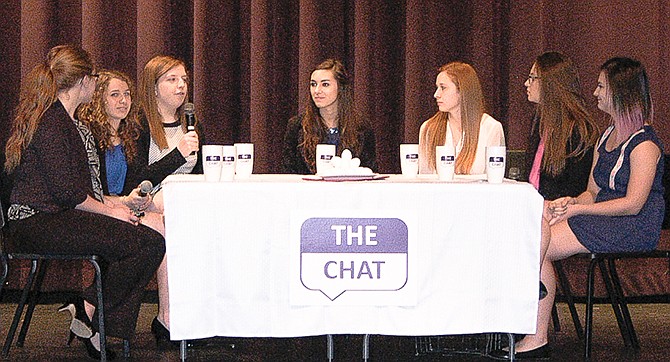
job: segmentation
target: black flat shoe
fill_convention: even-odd
[[[548,360],[551,356],[551,350],[550,345],[547,344],[531,350],[520,352],[515,352],[514,357],[515,359],[536,360]],[[510,360],[509,351],[503,349],[493,350],[495,351],[490,352],[489,356],[495,359]]]

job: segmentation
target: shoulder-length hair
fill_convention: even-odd
[[[542,161],[542,170],[553,176],[560,174],[564,169],[567,158],[584,156],[589,148],[595,144],[598,136],[597,126],[586,106],[586,102],[582,94],[580,81],[577,70],[569,58],[558,52],[545,52],[536,58],[535,64],[538,77],[540,92],[540,101],[537,106],[537,112],[539,132],[545,141],[545,149]],[[576,132],[579,138],[572,138]],[[574,140],[578,144],[571,144]]]
[[[653,106],[648,79],[645,68],[642,63],[634,59],[623,57],[616,57],[608,60],[601,66],[601,71],[604,72],[608,83],[609,94],[614,109],[613,120],[619,130],[619,135],[626,138],[639,129],[645,124],[651,124],[653,121]]]
[[[444,72],[455,85],[460,95],[460,106],[462,129],[465,134],[461,151],[455,161],[455,172],[459,174],[469,174],[476,155],[481,120],[484,113],[484,100],[480,82],[476,72],[471,65],[461,62],[451,62],[439,68],[438,74]],[[424,150],[430,166],[435,170],[435,158],[436,146],[445,144],[447,124],[450,115],[445,112],[439,111],[428,120],[425,129],[425,134],[420,136],[426,138],[424,144],[426,148]]]
[[[140,77],[138,89],[138,96],[141,109],[148,122],[151,135],[159,148],[164,149],[168,147],[168,144],[163,126],[162,117],[159,112],[156,96],[157,92],[156,87],[159,78],[173,68],[181,65],[188,72],[186,65],[182,60],[170,56],[160,55],[154,57],[148,61],[143,70]],[[183,129],[186,131],[186,120],[183,111],[184,104],[188,103],[188,92],[184,101],[177,109],[177,114],[180,120]]]
[[[338,87],[337,102],[338,100],[338,125],[340,136],[340,150],[349,149],[354,155],[358,155],[360,151],[360,146],[358,135],[363,123],[362,119],[355,109],[353,102],[353,85],[345,67],[340,60],[332,59],[327,59],[317,66],[313,71],[320,70],[331,70]],[[303,140],[301,145],[303,157],[310,168],[315,170],[315,155],[316,145],[320,142],[327,131],[327,127],[317,107],[312,98],[310,93],[308,96],[307,106],[302,120]]]
[[[75,86],[86,76],[94,75],[94,65],[88,53],[80,47],[69,45],[59,45],[49,51],[44,62],[34,67],[22,82],[19,103],[15,111],[11,134],[5,148],[6,154],[5,169],[9,174],[19,165],[23,152],[31,142],[35,132],[44,113],[58,98],[58,92],[66,90]]]
[[[135,97],[134,85],[129,76],[122,72],[111,70],[104,70],[99,72],[99,76],[95,90],[93,94],[91,102],[81,105],[77,111],[78,118],[83,122],[86,123],[96,139],[98,147],[102,150],[112,149],[114,146],[112,140],[113,132],[108,121],[109,116],[106,111],[105,100],[111,79],[116,79],[126,83],[130,92],[130,107],[129,112],[126,118],[122,119],[116,132],[123,146],[125,156],[128,162],[132,162],[137,154],[137,141],[139,138],[141,126],[139,122],[136,102],[132,102]]]

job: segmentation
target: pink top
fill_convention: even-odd
[[[539,190],[540,175],[541,165],[542,160],[545,146],[544,138],[542,137],[539,144],[535,155],[534,160],[529,176],[529,181],[535,188]]]

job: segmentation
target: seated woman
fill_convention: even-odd
[[[316,174],[316,144],[333,144],[337,146],[336,154],[340,155],[344,149],[350,150],[353,157],[359,157],[361,167],[367,167],[376,172],[376,146],[374,133],[354,108],[353,99],[353,86],[350,81],[349,76],[343,64],[339,60],[329,59],[318,65],[311,75],[310,82],[310,95],[307,106],[303,114],[292,118],[288,122],[284,138],[282,156],[284,173],[297,174]]]
[[[453,147],[456,155],[455,174],[485,174],[485,155],[487,146],[505,146],[505,141],[502,125],[492,117],[484,112],[484,101],[479,79],[473,67],[468,64],[460,62],[453,62],[440,67],[436,82],[436,90],[434,94],[439,109],[437,113],[421,125],[419,136],[419,174],[436,173],[436,146],[443,145]]]
[[[586,102],[582,94],[578,73],[571,60],[561,53],[555,52],[547,52],[537,57],[524,84],[526,88],[528,101],[537,104],[527,155],[529,175],[527,179],[547,201],[566,196],[576,197],[586,190],[593,157],[593,147],[598,137],[596,124],[586,106]]]
[[[161,214],[156,213],[146,213],[145,209],[152,207],[151,198],[139,196],[138,184],[145,179],[162,179],[171,173],[167,171],[152,175],[145,160],[139,157],[137,141],[141,133],[141,126],[138,119],[137,105],[133,102],[133,83],[127,75],[116,71],[104,70],[99,72],[97,84],[91,102],[82,105],[77,111],[77,117],[88,126],[94,136],[101,165],[100,170],[103,191],[107,199],[114,203],[121,203],[138,212],[145,212],[141,219],[144,224],[153,228],[163,234],[164,230]]]
[[[597,144],[587,190],[576,197],[564,197],[552,201],[545,210],[545,228],[549,230],[550,236],[545,235],[542,248],[545,252],[541,268],[541,280],[547,286],[548,294],[539,304],[536,334],[527,336],[518,343],[516,349],[516,358],[532,358],[549,357],[550,353],[547,336],[556,287],[556,276],[551,262],[579,253],[600,252],[628,252],[653,250],[658,244],[664,212],[662,177],[664,164],[661,160],[663,147],[651,125],[653,108],[646,71],[640,62],[627,58],[612,58],[602,65],[595,93],[599,108],[610,116],[611,124],[602,135]]]
[[[145,287],[155,272],[165,253],[164,240],[160,233],[138,223],[138,217],[126,206],[104,202],[99,173],[99,162],[90,130],[75,117],[75,111],[80,104],[90,101],[96,82],[96,74],[88,53],[77,47],[66,45],[54,47],[50,50],[44,63],[36,66],[22,83],[21,96],[6,149],[5,170],[15,178],[11,193],[8,220],[9,233],[18,241],[17,246],[21,252],[73,254],[99,254],[105,261],[102,273],[105,296],[105,326],[107,335],[132,340]],[[100,353],[95,288],[91,285],[82,293],[83,299],[73,305],[74,313],[85,325],[71,323],[71,336],[76,335],[85,345],[90,357],[100,359]]]
[[[132,164],[133,171],[128,174],[138,175],[134,180],[129,178],[125,184],[124,193],[145,179],[157,186],[167,176],[171,174],[202,173],[202,157],[199,145],[203,140],[200,124],[196,122],[196,131],[188,131],[183,109],[188,100],[188,85],[189,79],[184,61],[168,56],[156,56],[148,61],[140,77],[138,94],[142,109],[141,128],[137,144],[137,161]],[[170,343],[169,332],[169,298],[167,268],[167,262],[165,259],[157,271],[157,278],[159,297],[159,307],[158,316],[153,320],[151,329],[154,334],[159,349],[164,349],[179,345]],[[155,193],[150,211],[163,212],[162,192]]]

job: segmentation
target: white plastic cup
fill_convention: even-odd
[[[436,146],[436,170],[440,180],[448,181],[453,180],[455,169],[455,151],[453,147],[447,146]]]
[[[220,180],[222,167],[222,158],[223,146],[219,145],[202,145],[203,165],[203,171],[206,181],[211,182],[217,182]]]
[[[506,146],[488,146],[486,149],[486,167],[487,179],[489,183],[493,183],[498,184],[503,182],[505,172],[506,160]]]
[[[403,176],[411,178],[416,177],[418,173],[419,167],[419,144],[400,144],[400,157],[401,171]]]
[[[236,157],[235,164],[235,170],[236,178],[243,179],[249,178],[253,171],[254,151],[254,145],[251,143],[235,143],[235,152]]]
[[[235,161],[236,157],[235,146],[231,145],[223,145],[222,148],[222,161],[220,181],[232,181],[235,176]]]
[[[335,155],[336,150],[336,146],[331,144],[316,144],[316,171],[317,175],[323,174],[327,168],[332,168],[332,160]]]

